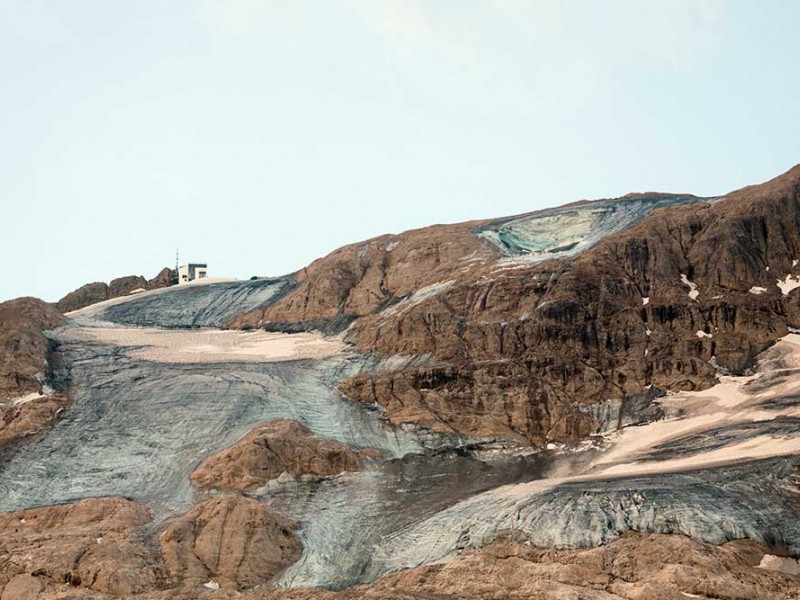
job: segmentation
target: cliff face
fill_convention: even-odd
[[[43,332],[63,325],[65,321],[64,317],[50,305],[35,298],[26,297],[0,303],[0,402],[12,398],[42,392],[42,380],[45,374],[48,343]]]
[[[63,297],[56,304],[56,308],[63,313],[74,311],[99,302],[127,295],[136,289],[146,290],[163,288],[172,284],[174,270],[165,267],[153,278],[147,281],[143,276],[133,275],[116,278],[107,284],[103,282],[95,282],[86,284]]]
[[[646,404],[653,388],[690,390],[708,388],[721,368],[741,374],[759,352],[800,322],[800,262],[800,166],[773,180],[708,201],[685,196],[643,196],[540,213],[509,220],[434,227],[342,248],[298,273],[299,287],[271,306],[233,319],[231,326],[279,328],[289,321],[316,327],[353,321],[345,337],[361,351],[431,357],[426,366],[363,374],[343,382],[341,389],[348,397],[385,406],[393,423],[415,423],[436,430],[483,436],[502,436],[535,443],[576,439],[626,418],[625,410]]]

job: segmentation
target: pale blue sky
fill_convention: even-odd
[[[799,2],[792,1],[320,0],[139,1],[81,0],[0,0],[0,300],[24,294],[54,300],[82,283],[134,273],[150,276],[173,261],[176,245],[185,259],[208,262],[211,276],[277,275],[292,271],[345,243],[434,223],[513,214],[584,198],[611,197],[631,191],[660,190],[712,195],[773,177],[800,161]]]

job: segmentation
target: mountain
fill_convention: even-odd
[[[82,287],[52,306],[30,297],[0,304],[0,599],[49,598],[437,599],[800,599],[800,165],[772,181],[711,198],[652,192],[574,204],[515,216],[424,228],[346,246],[285,277],[169,287],[169,269],[150,282],[134,276]]]
[[[385,236],[338,250],[297,274],[298,287],[275,303],[232,319],[231,327],[283,330],[299,322],[310,328],[339,328],[350,322],[345,338],[363,352],[431,357],[409,368],[361,374],[341,383],[346,396],[386,407],[393,424],[414,423],[437,431],[520,439],[536,444],[574,440],[638,416],[626,414],[629,399],[635,409],[657,390],[689,390],[709,388],[719,372],[742,373],[752,366],[756,355],[800,322],[798,296],[789,292],[800,284],[800,166],[771,181],[710,200],[683,196],[645,195],[538,212],[510,219],[431,227],[395,236]]]

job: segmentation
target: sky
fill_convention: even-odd
[[[633,191],[665,191],[715,195],[775,177],[800,161],[799,2],[713,0],[199,0],[0,0],[0,300],[30,294],[52,302],[84,283],[137,273],[151,278],[180,251],[181,262],[208,262],[210,276],[282,275],[345,244],[426,225],[516,214],[586,198],[614,197]]]

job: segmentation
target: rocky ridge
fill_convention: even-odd
[[[313,480],[359,470],[362,463],[357,453],[344,444],[314,434],[306,427],[297,421],[288,419],[277,419],[257,427],[231,447],[204,460],[191,475],[192,482],[200,487],[232,490],[242,492],[252,491],[282,476],[307,480]]]
[[[103,282],[94,282],[86,284],[64,296],[55,305],[60,312],[67,313],[107,300],[128,295],[138,290],[148,290],[164,288],[172,285],[175,275],[174,269],[164,267],[156,276],[149,280],[139,275],[133,275],[116,278],[107,284]]]
[[[526,254],[511,257],[480,232],[503,226],[486,221],[433,227],[344,247],[296,274],[299,286],[275,303],[230,320],[230,327],[281,329],[288,322],[319,328],[349,326],[345,337],[360,350],[388,357],[397,355],[429,357],[426,365],[361,374],[342,382],[341,391],[351,399],[384,405],[393,424],[411,423],[442,432],[454,432],[480,437],[503,437],[534,444],[575,440],[618,425],[627,405],[644,406],[650,389],[688,390],[709,388],[719,372],[743,373],[752,365],[755,355],[800,322],[800,223],[800,169],[800,165],[772,181],[740,190],[712,202],[689,200],[667,208],[657,208],[638,222],[609,235],[575,257],[531,260]]]

